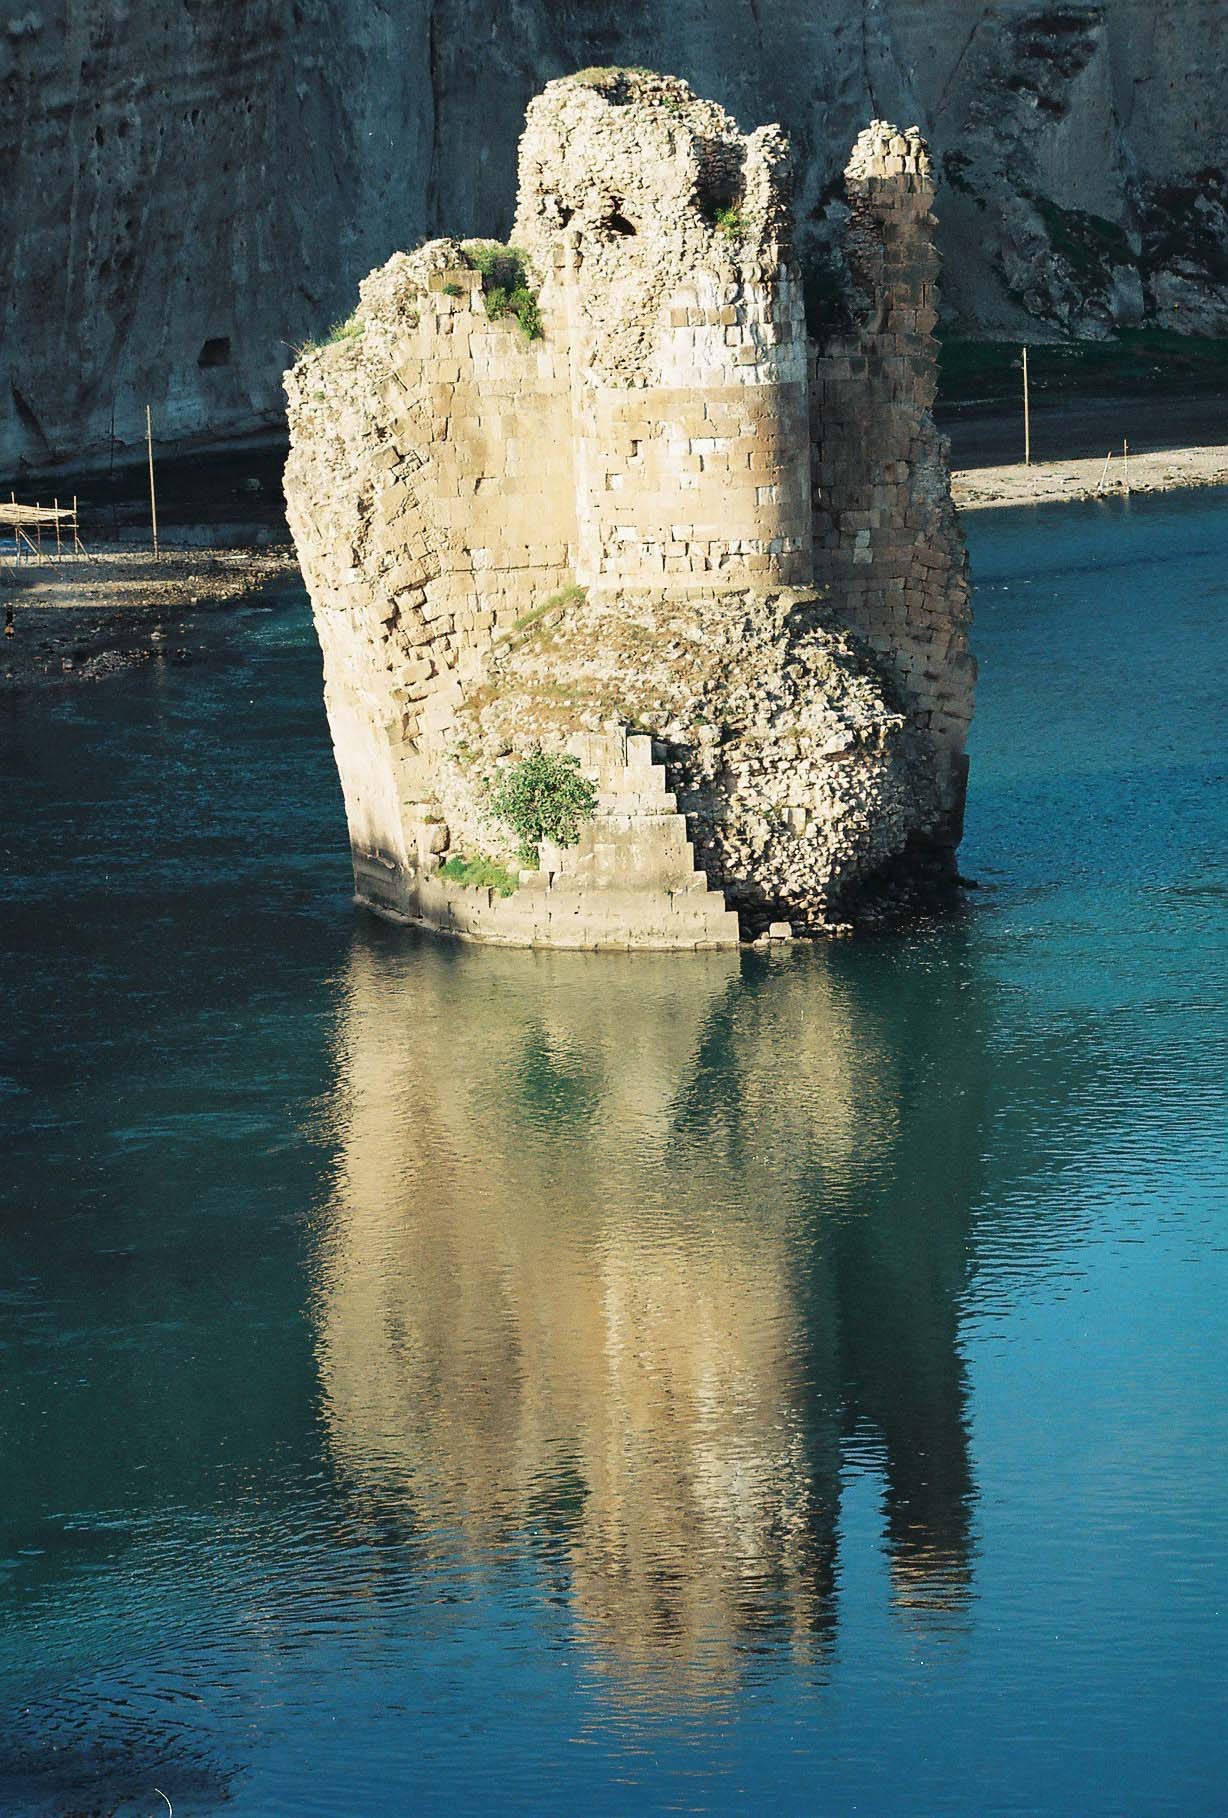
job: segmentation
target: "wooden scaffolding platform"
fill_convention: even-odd
[[[0,526],[12,530],[14,548],[13,559],[19,564],[24,560],[52,561],[89,554],[79,537],[78,501],[74,495],[71,507],[61,507],[57,498],[51,507],[19,503],[13,494],[8,502],[0,501]],[[47,533],[46,547],[43,536],[44,529]]]

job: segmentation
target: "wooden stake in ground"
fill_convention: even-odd
[[[1024,430],[1025,446],[1025,465],[1030,467],[1030,409],[1028,359],[1028,350],[1025,344],[1022,350]]]
[[[1097,493],[1102,492],[1105,486],[1112,457],[1111,449],[1106,456],[1104,468],[1096,489]]]
[[[1123,437],[1123,481],[1125,493],[1129,494],[1130,490],[1128,458],[1128,440]]]
[[[53,500],[55,513],[56,554],[57,560],[61,559],[62,553],[61,531],[59,513],[58,496]]]
[[[158,556],[158,537],[152,444],[151,411],[148,402],[146,408],[147,430],[147,446],[151,507],[151,514],[153,549],[155,560]]]

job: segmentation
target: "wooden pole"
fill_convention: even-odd
[[[1128,439],[1123,438],[1123,457],[1124,489],[1127,495],[1130,491],[1128,457]]]
[[[78,555],[81,551],[79,535],[78,508],[77,495],[73,495],[73,514],[72,523],[74,539],[74,553]]]
[[[19,529],[14,515],[14,533],[15,555],[17,563],[20,564],[22,559],[21,550],[21,545]],[[11,492],[10,496],[11,504],[15,507],[16,503],[15,496],[15,492]]]
[[[54,499],[56,544],[57,560],[61,559],[62,553],[61,531],[59,513],[58,497]]]
[[[154,559],[158,558],[158,538],[152,443],[151,414],[148,402],[146,407],[147,429],[147,445],[151,506],[151,516]]]
[[[1112,451],[1110,450],[1106,457],[1104,468],[1099,482],[1097,488],[1098,493],[1103,491],[1107,478],[1112,457]]]
[[[1030,452],[1030,409],[1028,359],[1028,350],[1025,344],[1022,350],[1024,432],[1025,444],[1025,465],[1030,466],[1031,457]]]

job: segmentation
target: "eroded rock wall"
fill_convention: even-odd
[[[529,100],[547,79],[588,64],[647,64],[675,72],[743,118],[780,121],[795,148],[801,249],[836,230],[831,211],[849,146],[876,115],[917,123],[933,146],[940,181],[947,304],[966,324],[999,332],[1098,334],[1141,319],[1206,333],[1228,333],[1228,84],[1222,0],[863,0],[712,0],[701,9],[650,1],[562,6],[542,0],[271,0],[12,0],[0,13],[0,216],[8,282],[0,324],[0,467],[138,447],[147,400],[166,442],[280,425],[285,352],[343,314],[362,275],[430,232],[507,232],[515,202],[515,147]]]

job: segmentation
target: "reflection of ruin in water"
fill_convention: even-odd
[[[426,1558],[490,1561],[511,1535],[540,1565],[542,1594],[567,1600],[588,1642],[623,1673],[665,1668],[717,1683],[756,1641],[819,1654],[833,1627],[842,1443],[853,1434],[882,1453],[889,1561],[896,1600],[922,1620],[948,1621],[968,1592],[971,1496],[957,1321],[981,1131],[981,1042],[975,992],[951,993],[951,1020],[934,1029],[932,985],[886,960],[873,970],[818,949],[770,963],[724,955],[626,960],[423,947],[412,953],[355,948],[339,1039],[337,1118],[340,1176],[318,1270],[318,1351],[332,1453],[367,1509],[411,1511]]]

